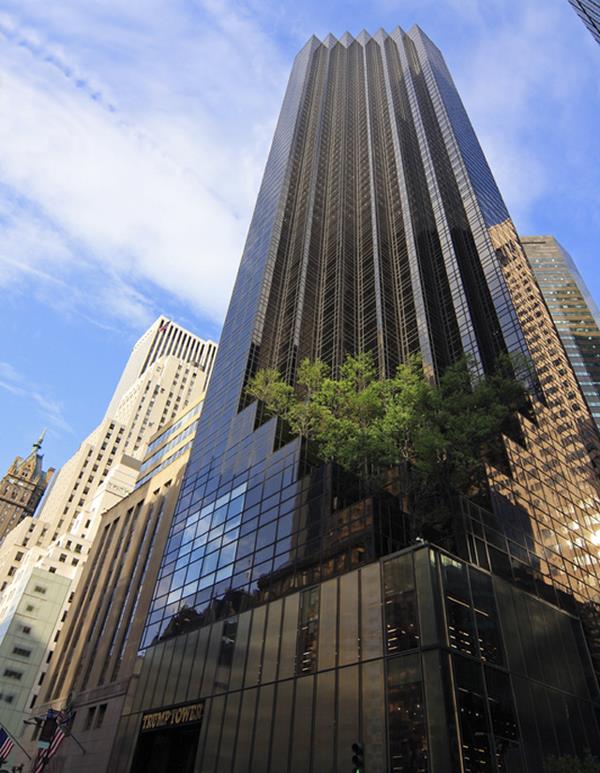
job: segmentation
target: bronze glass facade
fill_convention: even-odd
[[[276,771],[350,768],[352,742],[364,743],[368,771],[541,770],[543,754],[576,748],[581,739],[597,750],[596,687],[578,616],[584,614],[588,635],[594,631],[598,575],[597,535],[600,501],[592,456],[598,445],[596,428],[485,159],[440,52],[418,27],[409,31],[310,40],[296,58],[260,190],[199,425],[173,519],[142,640],[143,668],[126,701],[112,767],[128,771],[139,733],[136,771],[150,744],[139,732],[146,713],[206,701],[197,732],[197,757],[188,770]],[[432,379],[466,352],[479,373],[490,372],[502,353],[518,353],[529,361],[530,413],[517,417],[501,466],[491,468],[488,507],[457,502],[451,555],[425,548],[382,559],[405,547],[400,501],[390,494],[364,498],[338,469],[308,464],[303,446],[244,397],[244,384],[259,367],[277,366],[292,383],[302,357],[321,357],[336,371],[347,353],[372,351],[382,375],[418,351]],[[570,705],[578,718],[567,737],[559,719]],[[563,647],[565,667],[544,654]],[[531,710],[540,700],[546,708],[539,717]],[[548,665],[535,664],[532,647]]]
[[[572,258],[553,236],[529,236],[520,238],[560,337],[583,392],[596,425],[600,428],[600,312]]]

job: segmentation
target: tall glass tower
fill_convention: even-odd
[[[580,619],[591,637],[598,591],[598,538],[600,502],[593,458],[598,442],[596,429],[505,206],[441,54],[417,26],[408,31],[310,39],[295,60],[243,254],[199,428],[186,473],[142,641],[143,666],[125,706],[112,763],[116,770],[165,770],[174,759],[181,771],[306,771],[352,769],[352,744],[369,771],[542,770],[545,755],[600,748],[594,709],[598,689]],[[244,397],[245,383],[259,367],[277,366],[293,384],[299,360],[317,356],[337,369],[347,353],[373,351],[382,376],[417,351],[432,379],[466,352],[480,373],[489,372],[501,353],[520,353],[530,361],[531,410],[506,443],[506,465],[489,470],[491,496],[488,509],[457,500],[452,554],[428,544],[406,545],[402,540],[400,504],[390,493],[361,499],[331,467],[308,465],[301,444]],[[566,713],[577,718],[564,731]]]
[[[521,240],[535,275],[581,387],[596,425],[600,428],[600,312],[572,258],[553,236],[526,236]]]

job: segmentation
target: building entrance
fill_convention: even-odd
[[[203,703],[172,707],[145,713],[142,718],[142,724],[131,773],[192,773],[197,750],[204,707]]]
[[[198,744],[200,725],[196,727],[170,728],[157,730],[141,734],[139,738],[131,773],[192,773]]]

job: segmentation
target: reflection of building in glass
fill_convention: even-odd
[[[565,348],[596,424],[600,427],[600,312],[576,266],[571,257],[552,236],[531,236],[520,238],[562,342]]]
[[[292,771],[341,770],[351,765],[353,742],[363,743],[368,771],[542,770],[544,755],[600,748],[595,712],[598,690],[579,615],[594,620],[599,568],[592,530],[600,508],[595,472],[587,448],[598,435],[510,219],[441,54],[418,27],[407,33],[312,38],[296,58],[257,202],[211,380],[170,529],[145,626],[141,671],[125,702],[110,766],[114,770]],[[302,357],[321,357],[337,369],[347,353],[372,350],[382,375],[418,351],[433,379],[464,353],[471,355],[475,372],[492,372],[498,357],[508,351],[527,359],[531,406],[506,439],[506,458],[490,469],[490,498],[479,503],[458,500],[442,546],[407,545],[400,499],[391,491],[365,497],[360,485],[330,465],[319,465],[304,446],[244,395],[245,380],[260,367],[277,366],[291,382]]]
[[[568,0],[571,4],[597,41],[600,43],[600,2],[597,0]]]

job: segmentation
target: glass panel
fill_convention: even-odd
[[[248,764],[251,753],[252,737],[256,708],[256,702],[258,690],[256,688],[243,691],[242,705],[240,716],[238,733],[235,748],[236,755],[233,773],[248,773]]]
[[[338,581],[336,579],[321,584],[320,615],[319,646],[318,660],[320,670],[336,667],[337,646],[337,615]]]
[[[313,693],[315,677],[311,675],[296,680],[296,688],[294,722],[294,729],[292,739],[292,751],[290,769],[290,773],[305,773],[310,770],[312,717],[313,701]]]
[[[319,587],[314,587],[300,593],[300,611],[299,615],[296,670],[297,674],[310,673],[316,670],[318,641],[319,611]]]
[[[294,682],[290,680],[285,682],[278,682],[277,688],[275,708],[272,719],[273,727],[270,773],[288,773],[289,769],[288,762],[290,733],[294,691]]]
[[[336,724],[335,685],[335,671],[329,671],[318,675],[317,680],[317,689],[314,739],[313,744],[314,749],[313,766],[314,771],[330,771],[335,769],[334,762],[334,744]]]
[[[387,772],[386,726],[385,707],[382,697],[385,689],[383,659],[362,664],[362,728],[365,756],[365,768],[371,773],[383,773]]]
[[[365,660],[382,656],[382,630],[381,605],[380,565],[375,563],[361,570],[361,659]]]
[[[338,665],[345,665],[358,661],[358,572],[353,572],[341,577],[339,581],[340,595],[339,622]]]
[[[446,605],[448,632],[449,643],[451,647],[471,656],[477,656],[475,629],[472,609],[459,601],[447,598]]]
[[[498,620],[498,616],[491,577],[471,568],[470,572],[473,603],[475,610],[475,615],[480,653],[482,659],[500,665],[504,665],[504,658],[502,640]]]
[[[359,671],[357,666],[351,666],[338,670],[337,722],[338,733],[337,744],[337,770],[351,770],[352,762],[352,744],[361,740],[359,733],[359,713],[360,709],[359,698]]]
[[[456,694],[462,741],[462,755],[466,773],[473,773],[481,771],[487,771],[491,769],[491,742],[487,718],[486,703],[481,669],[480,665],[466,658],[454,655],[453,659],[456,689]]]
[[[384,608],[386,632],[386,646],[388,654],[416,648],[419,643],[419,631],[416,594],[411,553],[386,562],[383,566],[385,603]]]
[[[266,616],[266,607],[262,606],[253,611],[252,625],[248,649],[245,680],[244,683],[246,687],[256,685],[260,680]]]
[[[418,773],[425,773],[429,770],[428,763],[428,746],[420,662],[419,656],[416,654],[390,659],[388,663],[388,719],[391,769],[392,773],[404,773],[409,770]]]
[[[268,770],[268,761],[271,736],[273,712],[273,706],[275,687],[273,684],[260,688],[255,726],[252,764],[249,768],[250,771],[264,771]]]
[[[212,699],[208,721],[209,722],[205,739],[204,750],[202,761],[202,771],[208,773],[215,773],[220,770],[218,764],[218,747],[221,734],[223,715],[225,704],[225,696],[221,696]]]
[[[242,694],[241,691],[227,694],[227,702],[223,722],[222,732],[218,765],[218,771],[230,771],[234,756],[238,717]]]
[[[281,625],[281,619],[283,607],[283,600],[277,600],[268,605],[268,613],[267,628],[264,648],[262,678],[262,682],[269,682],[275,680],[277,673]]]
[[[495,744],[496,763],[499,771],[518,771],[522,769],[519,734],[510,681],[508,674],[490,667],[484,667],[492,730]]]
[[[466,565],[462,562],[456,561],[445,555],[440,555],[440,561],[445,590],[447,594],[470,605],[471,601],[469,590],[467,571]]]

